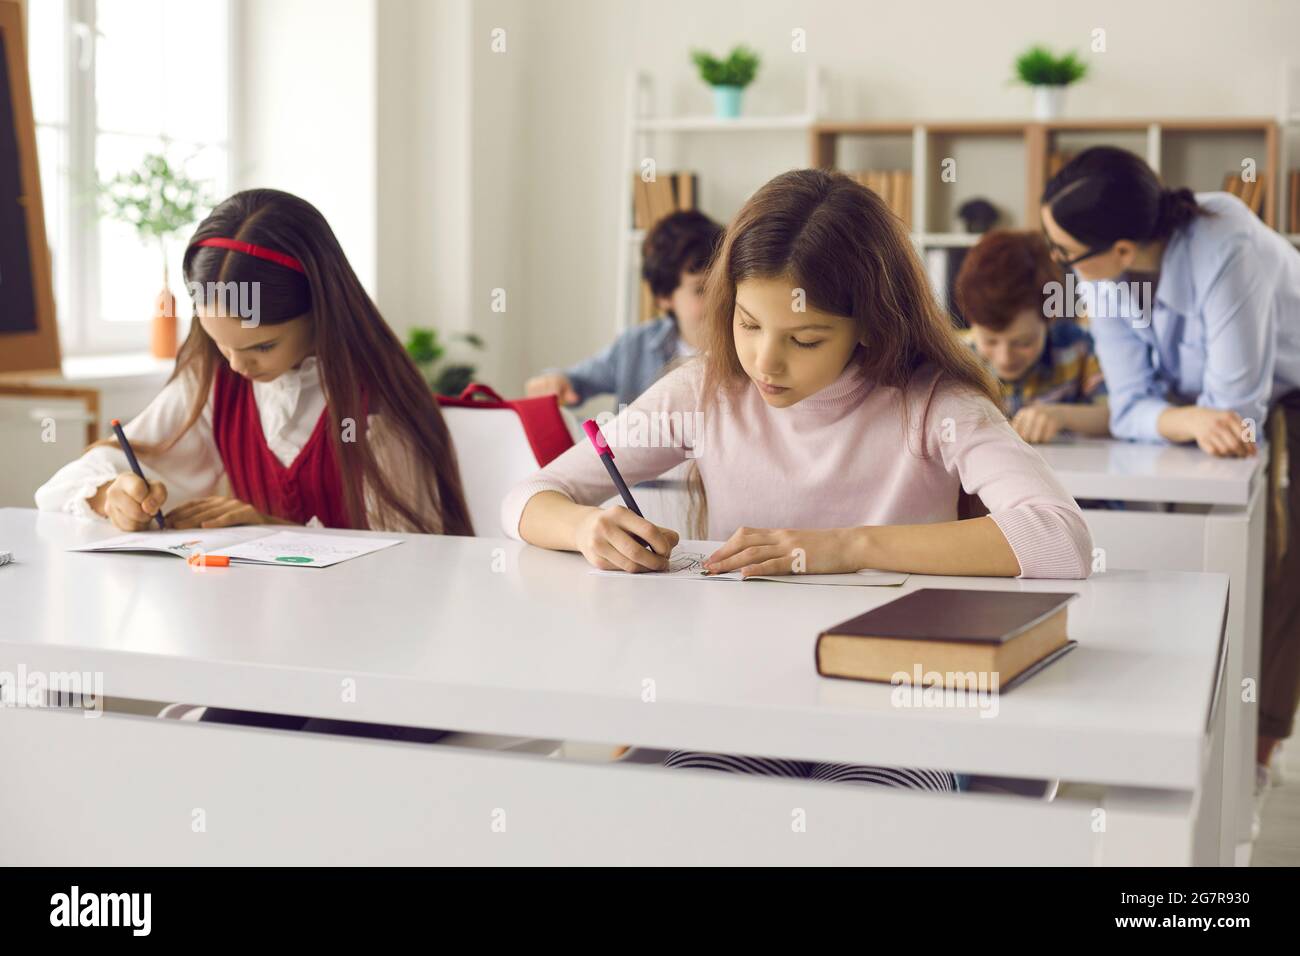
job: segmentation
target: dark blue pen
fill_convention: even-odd
[[[147,488],[148,482],[141,468],[134,452],[122,428],[120,420],[114,418],[111,422],[112,428],[133,472],[144,481]],[[160,510],[153,515],[160,530],[166,529],[162,511]]]

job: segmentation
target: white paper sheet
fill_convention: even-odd
[[[197,553],[229,556],[232,561],[302,567],[326,567],[401,543],[399,539],[353,537],[274,530],[265,526],[241,526],[233,528],[135,532],[121,535],[69,550],[93,552],[118,551],[139,551],[168,553],[184,558]]]
[[[793,584],[812,584],[846,586],[900,586],[907,580],[908,574],[865,569],[850,573],[830,574],[760,575],[742,578],[739,571],[717,574],[704,574],[702,564],[705,558],[722,546],[723,542],[685,540],[680,542],[669,559],[669,570],[665,572],[648,572],[633,574],[628,572],[591,569],[597,575],[705,581],[721,580],[726,581],[761,580]]]

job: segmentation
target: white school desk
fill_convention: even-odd
[[[1080,583],[913,576],[906,585],[1079,593],[1068,618],[1079,648],[998,700],[996,717],[971,709],[894,706],[890,686],[818,678],[812,660],[817,631],[898,596],[904,589],[604,577],[590,574],[582,558],[500,539],[409,536],[398,546],[328,569],[243,566],[195,571],[171,556],[70,553],[65,548],[112,533],[101,524],[24,510],[0,509],[0,542],[16,559],[0,571],[0,672],[101,671],[106,695],[473,731],[896,765],[1065,780],[1055,801],[982,793],[944,794],[668,769],[651,763],[585,763],[510,753],[30,707],[0,707],[0,831],[5,861],[17,864],[449,863],[706,864],[1194,864],[1217,860],[1227,579],[1217,574],[1114,571]],[[355,702],[343,702],[343,682],[354,681]]]
[[[1228,686],[1241,689],[1243,677],[1258,678],[1264,565],[1268,448],[1252,459],[1217,459],[1192,446],[1171,446],[1106,439],[1077,438],[1036,446],[1075,499],[1121,501],[1143,510],[1083,509],[1096,545],[1102,550],[1107,568],[1138,570],[1191,570],[1224,572],[1230,579]],[[1256,746],[1257,695],[1245,702],[1239,689],[1228,701],[1224,778],[1234,781],[1223,802],[1221,863],[1249,864]],[[648,519],[680,530],[685,526],[686,488],[679,478],[638,485],[635,494]]]
[[[1225,786],[1222,863],[1249,864],[1258,707],[1256,691],[1249,702],[1242,701],[1242,680],[1251,677],[1258,688],[1267,501],[1267,446],[1253,459],[1217,459],[1192,446],[1171,446],[1106,439],[1080,439],[1036,446],[1075,499],[1110,499],[1168,510],[1084,510],[1096,547],[1103,550],[1107,568],[1217,571],[1229,575],[1228,658],[1225,775],[1237,785]]]

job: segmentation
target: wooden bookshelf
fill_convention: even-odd
[[[960,157],[956,187],[959,202],[980,195],[1014,216],[998,224],[1036,229],[1039,200],[1048,180],[1051,154],[1073,143],[1080,148],[1105,143],[1127,148],[1141,156],[1172,186],[1210,192],[1222,188],[1223,175],[1236,169],[1244,155],[1256,157],[1258,174],[1268,185],[1261,219],[1272,228],[1281,226],[1282,151],[1278,123],[1270,118],[1094,118],[1036,122],[1014,121],[827,121],[812,123],[809,132],[811,166],[838,169],[837,159],[844,140],[912,136],[913,238],[921,245],[961,245],[961,227],[941,207],[937,178],[942,146],[979,155],[978,142],[999,141],[1002,159],[979,162],[978,190],[963,193]],[[984,188],[996,180],[996,192],[990,196]],[[945,205],[953,209],[959,203],[950,199]]]

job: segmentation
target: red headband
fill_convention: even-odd
[[[232,239],[214,237],[200,240],[194,245],[228,249],[273,262],[301,273],[305,274],[305,269],[298,260],[284,253],[260,246]]]

